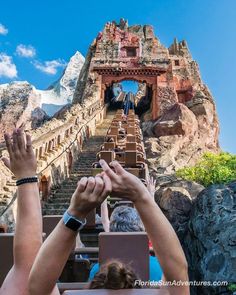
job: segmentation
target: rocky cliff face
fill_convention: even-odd
[[[236,234],[235,230],[236,214],[236,181],[226,185],[213,185],[201,192],[193,202],[187,229],[183,241],[184,248],[186,253],[189,264],[189,270],[190,280],[215,281],[226,281],[230,283],[236,283]],[[224,286],[213,287],[205,288],[204,287],[192,289],[192,295],[199,294],[205,295],[212,294],[233,294]]]
[[[27,129],[31,129],[40,126],[44,121],[48,119],[47,115],[44,111],[40,109],[40,96],[35,88],[27,82],[14,82],[7,85],[0,86],[0,103],[1,101],[0,110],[0,131],[1,141],[3,138],[3,132],[10,132],[16,127],[24,126],[26,130]]]
[[[151,169],[157,173],[174,173],[178,169],[190,165],[194,165],[201,155],[206,151],[213,152],[219,152],[218,135],[219,127],[214,105],[211,101],[204,99],[201,104],[197,104],[189,108],[185,105],[181,103],[177,103],[174,105],[160,117],[157,121],[153,122],[144,123],[143,127],[146,138],[145,142],[147,155],[149,163]]]

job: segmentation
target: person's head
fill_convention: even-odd
[[[120,206],[116,208],[115,208],[111,215],[110,220],[110,232],[137,232],[144,231],[144,227],[140,217],[136,209],[126,206]]]
[[[115,142],[114,138],[112,137],[108,137],[107,142]]]
[[[135,281],[139,279],[136,274],[129,265],[124,264],[121,262],[117,260],[113,260],[101,266],[99,271],[92,280],[89,285],[89,289],[125,289],[140,288],[140,285],[135,283]]]

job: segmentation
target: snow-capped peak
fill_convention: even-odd
[[[73,96],[79,76],[81,70],[85,60],[81,53],[77,51],[70,59],[61,77],[55,82],[46,90],[39,90],[42,98],[41,103],[42,108],[50,115],[51,115],[56,111],[62,106],[72,102]]]
[[[73,96],[79,76],[81,70],[85,60],[81,53],[77,51],[70,59],[63,73],[59,79],[55,82],[46,90],[38,90],[32,85],[26,81],[14,81],[8,84],[4,84],[0,85],[0,103],[2,98],[2,97],[5,92],[15,91],[16,93],[20,88],[20,91],[27,90],[31,89],[35,94],[38,98],[37,100],[41,107],[48,115],[52,115],[65,105],[72,102]]]
[[[79,75],[79,74],[84,63],[85,58],[83,57],[81,53],[77,51],[70,59],[62,75],[59,79],[59,80],[53,83],[48,89],[49,90],[54,89],[54,90],[58,95],[67,97],[67,99],[72,100],[73,95]]]

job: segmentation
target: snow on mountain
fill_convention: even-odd
[[[72,56],[63,73],[61,77],[55,82],[46,90],[38,90],[41,96],[41,106],[49,115],[53,115],[57,111],[63,106],[67,104],[72,102],[73,96],[76,86],[79,75],[85,60],[81,53],[77,51],[74,56]]]
[[[72,102],[73,96],[81,69],[84,63],[84,57],[77,51],[71,58],[66,67],[61,77],[55,82],[46,90],[38,90],[32,85],[27,82],[23,81],[15,81],[8,84],[0,84],[0,106],[4,101],[4,105],[11,102],[10,98],[6,103],[5,97],[9,97],[11,94],[13,98],[18,98],[19,95],[24,94],[21,98],[26,102],[33,106],[37,105],[38,108],[40,108],[48,114],[46,115],[52,116],[61,108],[65,105]],[[35,101],[30,101],[33,99]],[[0,111],[1,114],[1,108]]]

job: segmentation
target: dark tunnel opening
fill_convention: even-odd
[[[145,82],[141,83],[131,80],[126,80],[119,83],[113,83],[112,86],[106,88],[105,93],[105,103],[109,105],[109,110],[124,109],[126,113],[128,108],[134,109],[136,114],[140,117],[150,109],[151,105],[152,95],[152,91],[151,87],[146,84]]]

